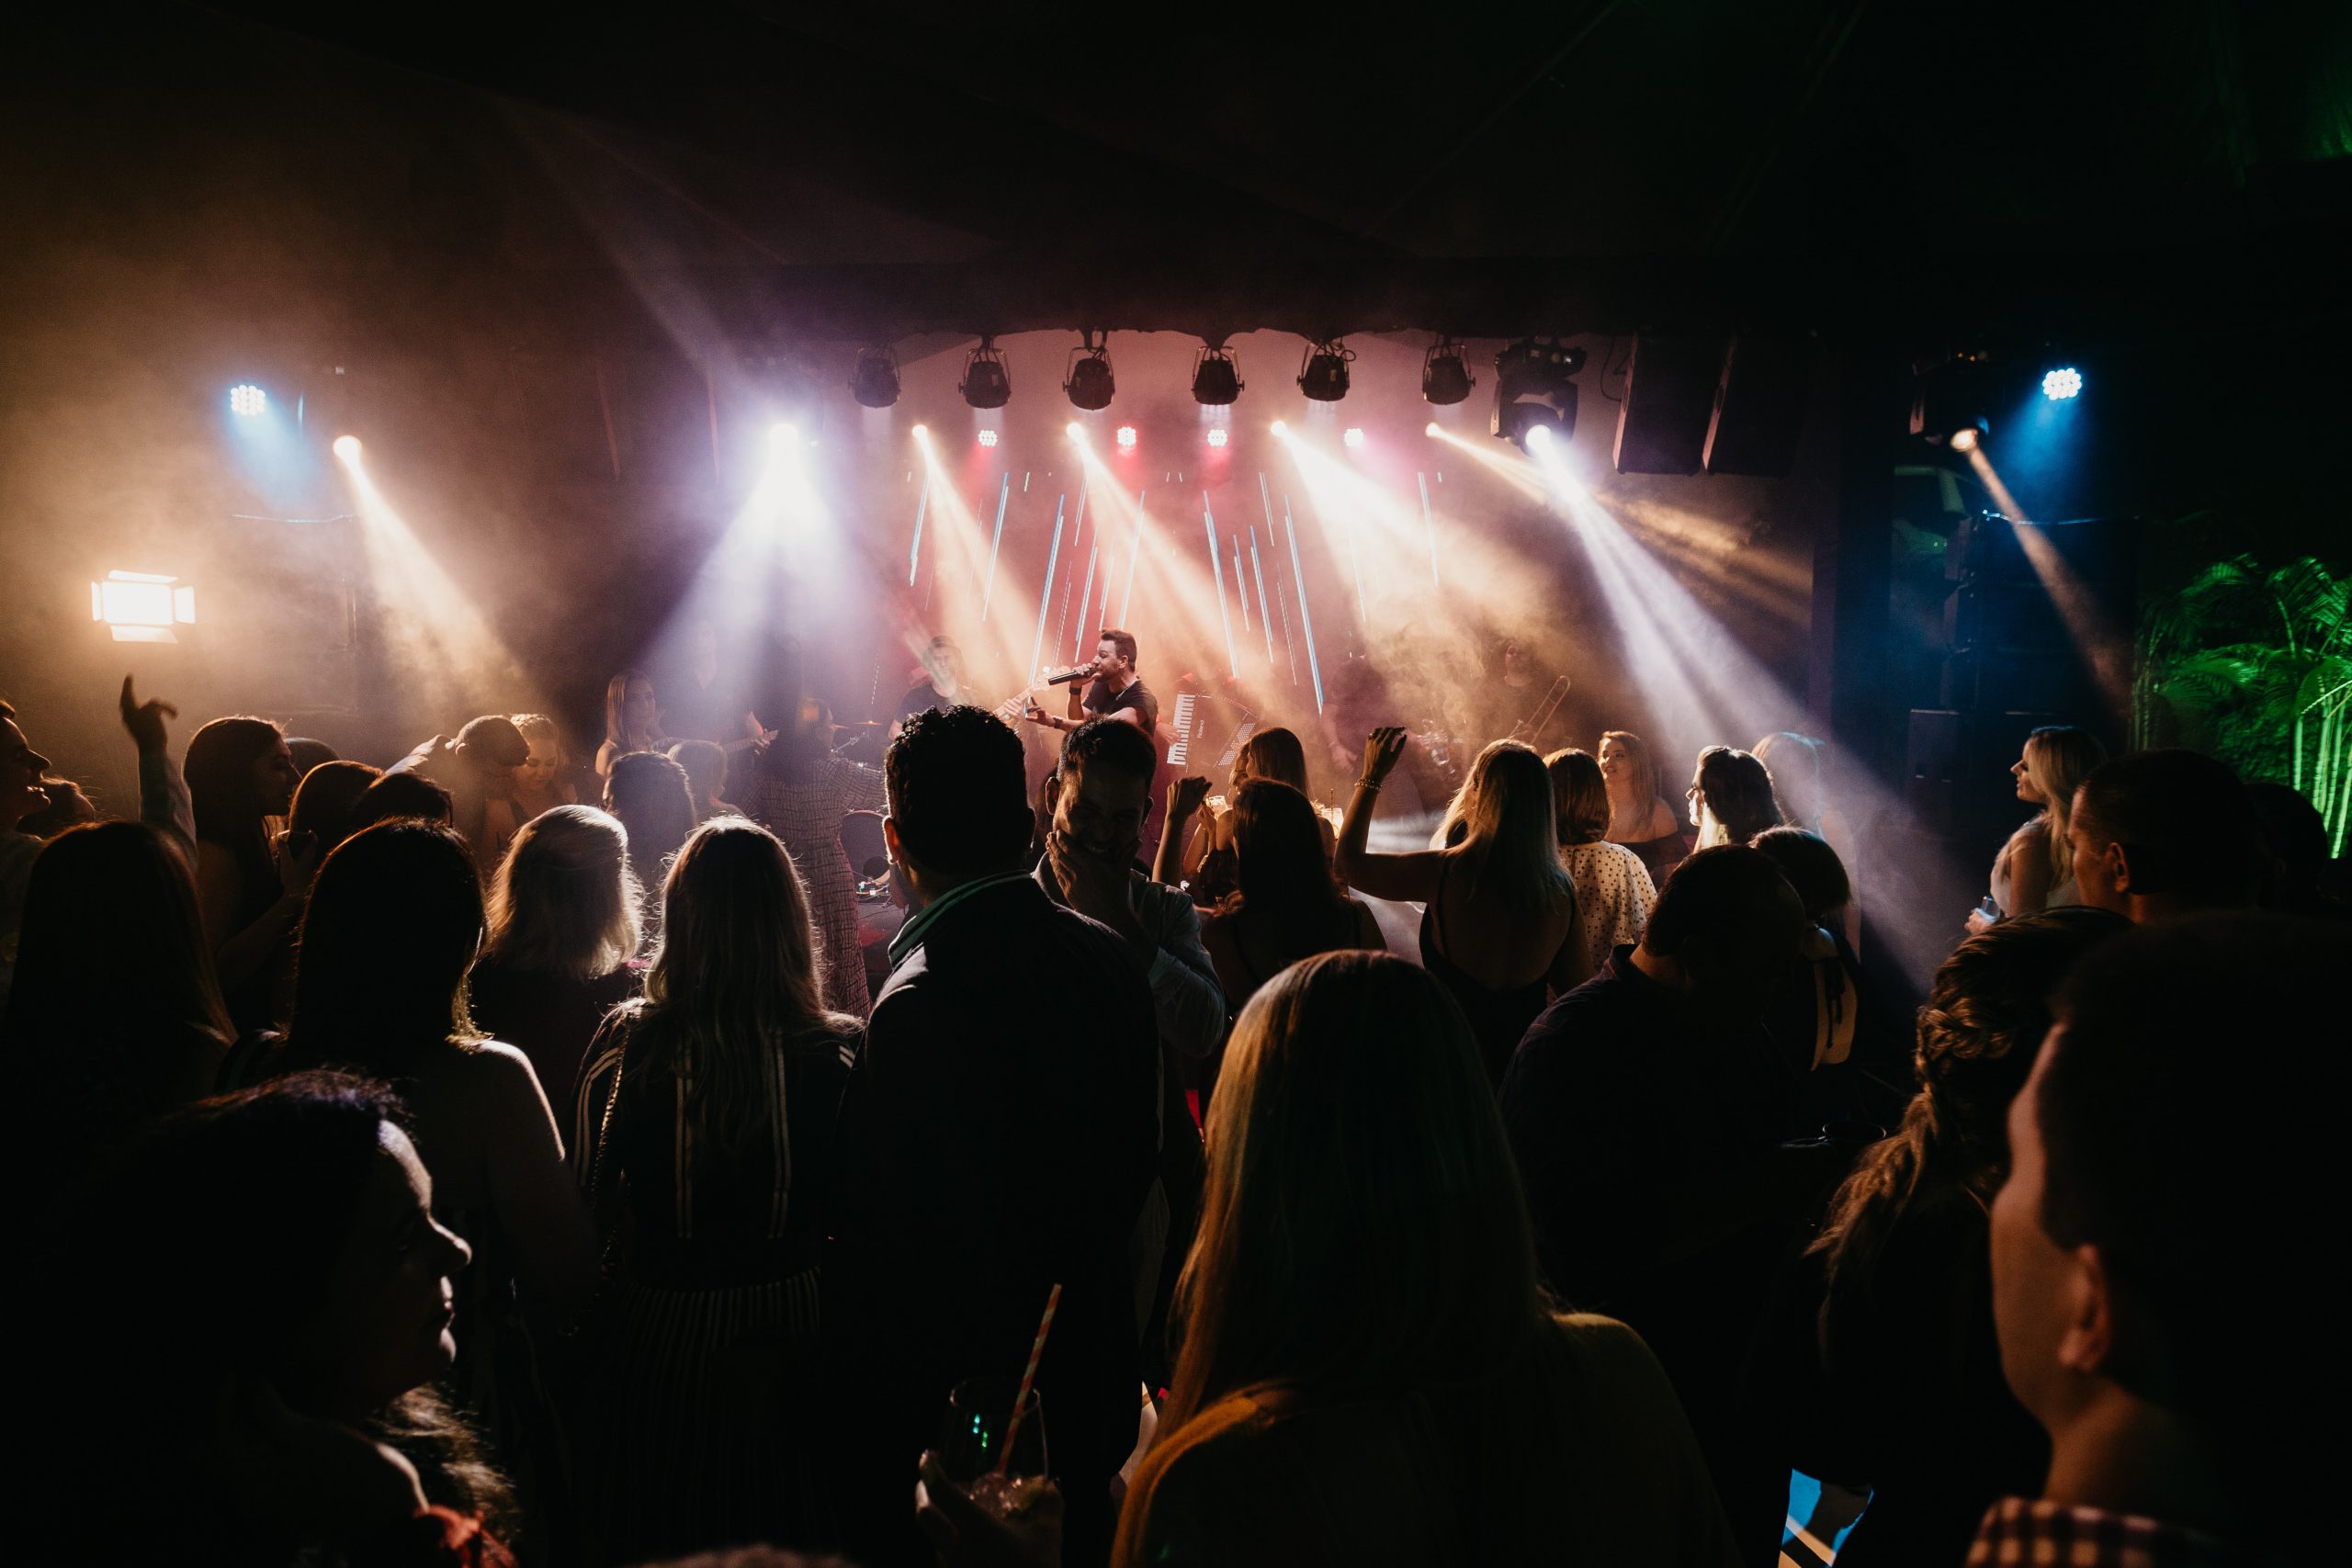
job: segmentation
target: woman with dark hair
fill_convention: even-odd
[[[1249,778],[1238,788],[1228,818],[1238,886],[1202,925],[1202,939],[1215,966],[1230,1010],[1236,1011],[1266,982],[1290,964],[1320,953],[1353,948],[1381,950],[1385,944],[1370,908],[1340,892],[1330,874],[1313,806],[1295,788],[1270,778]]]
[[[662,886],[671,862],[698,823],[687,774],[678,763],[660,752],[631,752],[612,761],[605,783],[603,808],[620,822],[626,831],[630,870],[643,889]]]
[[[469,1006],[478,1028],[525,1051],[559,1116],[569,1111],[586,1050],[607,1013],[637,992],[642,891],[628,866],[627,833],[617,818],[593,807],[563,805],[535,817],[515,837],[493,877],[488,908],[488,939],[469,977]]]
[[[47,800],[43,782],[51,761],[31,749],[10,705],[0,701],[0,1003],[5,1003],[9,987],[27,882],[44,842],[29,829]],[[178,713],[167,701],[136,699],[132,676],[125,676],[119,694],[119,716],[137,750],[141,820],[164,833],[182,854],[194,854],[195,831],[185,779],[170,755],[166,720]]]
[[[1638,736],[1624,730],[1603,731],[1596,758],[1608,789],[1611,816],[1605,840],[1629,847],[1642,861],[1655,886],[1662,886],[1668,872],[1690,852],[1678,816],[1661,795],[1659,773],[1646,743]]]
[[[1404,752],[1406,731],[1392,728],[1374,730],[1364,750],[1363,769],[1340,830],[1334,868],[1344,881],[1372,897],[1425,904],[1419,941],[1423,964],[1447,988],[1468,1019],[1493,1082],[1498,1087],[1512,1053],[1550,995],[1571,989],[1592,974],[1573,886],[1558,854],[1551,779],[1539,754],[1517,741],[1495,741],[1481,751],[1447,809],[1429,850],[1401,854],[1371,852],[1365,846],[1376,795]]]
[[[65,1186],[74,1170],[141,1124],[211,1092],[233,1036],[198,914],[195,887],[180,847],[147,825],[118,822],[75,827],[51,841],[36,858],[28,883],[18,952],[19,969],[0,1023],[0,1059],[11,1063],[21,1082],[40,1084],[40,1095],[14,1102],[8,1156],[19,1164],[19,1194]]]
[[[572,1169],[606,1234],[626,1235],[605,1303],[596,1421],[583,1462],[591,1557],[623,1563],[732,1542],[821,1537],[828,1521],[816,1484],[818,1418],[810,1356],[819,1326],[818,1269],[832,1170],[830,1128],[861,1035],[858,1021],[826,1010],[821,999],[809,907],[787,851],[770,832],[740,818],[718,818],[696,829],[669,872],[661,939],[642,998],[616,1011],[598,1038],[576,1097]]]
[[[321,851],[316,842],[272,841],[269,818],[288,816],[299,780],[289,750],[277,724],[264,718],[241,716],[211,720],[192,736],[182,765],[190,795],[197,840],[195,874],[203,923],[232,1020],[243,1032],[274,1026],[272,995],[278,970],[290,962],[291,935]]]
[[[303,925],[292,1024],[284,1066],[347,1068],[393,1084],[410,1108],[417,1146],[434,1178],[435,1213],[473,1241],[480,1254],[461,1305],[468,1337],[456,1386],[503,1439],[516,1440],[530,1414],[506,1385],[528,1386],[516,1369],[525,1353],[518,1307],[541,1325],[569,1326],[587,1302],[597,1270],[594,1238],[566,1172],[558,1126],[527,1057],[514,1046],[482,1038],[467,1013],[465,983],[485,931],[482,897],[466,841],[447,827],[397,820],[364,829],[331,852],[320,870]]]
[[[55,1269],[43,1271],[51,1323],[33,1380],[55,1380],[42,1436],[23,1462],[43,1504],[12,1522],[12,1544],[27,1562],[105,1561],[212,1563],[378,1562],[446,1565],[512,1563],[490,1530],[503,1530],[510,1498],[467,1428],[430,1391],[452,1363],[451,1282],[469,1263],[469,1246],[435,1218],[433,1185],[389,1090],[330,1074],[308,1074],[182,1110],[139,1139],[76,1204]]]
[[[604,738],[595,755],[594,769],[599,777],[609,778],[615,762],[622,756],[639,751],[658,751],[667,745],[669,738],[662,732],[659,700],[650,676],[637,669],[625,669],[609,680],[605,701]]]
[[[850,812],[887,810],[884,773],[831,754],[832,716],[823,703],[804,701],[793,727],[760,750],[758,769],[745,802],[752,817],[783,841],[804,882],[819,938],[818,961],[821,992],[828,1009],[863,1020],[871,1010],[871,997],[860,938],[855,876],[841,840],[842,821]]]
[[[514,776],[514,807],[518,822],[526,822],[554,807],[577,803],[577,795],[571,777],[571,761],[555,720],[545,714],[526,713],[509,716],[526,741],[526,756]]]
[[[1196,906],[1215,908],[1238,886],[1235,867],[1234,836],[1237,827],[1231,807],[1205,819],[1183,847],[1181,873]],[[1277,728],[1258,731],[1238,750],[1229,780],[1237,800],[1240,787],[1252,779],[1269,780],[1287,785],[1310,801],[1304,746],[1290,728]],[[1317,818],[1327,863],[1336,843],[1336,832],[1317,812]]]
[[[1292,966],[1259,991],[1235,1027],[1225,1083],[1209,1113],[1203,1215],[1177,1292],[1182,1347],[1156,1441],[1136,1473],[1120,1517],[1114,1563],[1336,1564],[1397,1562],[1733,1564],[1737,1557],[1696,1445],[1668,1382],[1636,1335],[1611,1318],[1557,1313],[1540,1287],[1524,1199],[1476,1044],[1441,987],[1412,964],[1384,955],[1331,953]]]
[[[415,820],[447,827],[453,822],[453,803],[449,790],[416,773],[386,773],[363,791],[353,805],[343,827],[345,839],[367,828],[387,821]],[[333,846],[322,845],[321,854]]]
[[[1786,820],[1769,770],[1751,753],[1719,745],[1705,748],[1700,754],[1693,779],[1686,793],[1700,851],[1727,844],[1745,845],[1764,830],[1781,825]]]
[[[337,760],[322,763],[304,775],[293,795],[288,828],[289,835],[308,834],[322,856],[349,835],[354,810],[369,789],[385,776],[382,770],[363,762]]]
[[[1616,947],[1639,944],[1657,891],[1640,857],[1625,846],[1607,841],[1611,808],[1604,775],[1595,759],[1579,749],[1556,750],[1544,759],[1554,786],[1555,823],[1562,862],[1575,887],[1591,971],[1597,973]]]
[[[1806,1414],[1798,1462],[1810,1473],[1871,1489],[1870,1507],[1838,1551],[1839,1565],[1959,1561],[1993,1499],[2038,1492],[2049,1457],[2045,1436],[2005,1386],[1992,1313],[1987,1206],[2007,1172],[2007,1111],[2030,1075],[2052,1021],[2051,995],[2078,957],[2130,924],[2104,911],[2073,908],[2008,921],[1963,942],[1939,969],[1918,1020],[1915,1093],[1894,1135],[1872,1145],[1838,1191],[1811,1254],[1819,1274],[1792,1298],[1784,1327],[1815,1382],[1777,1404]]]

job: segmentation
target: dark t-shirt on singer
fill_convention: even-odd
[[[1111,694],[1100,681],[1091,682],[1081,704],[1088,713],[1097,716],[1114,714],[1131,709],[1140,710],[1145,717],[1147,733],[1152,733],[1156,728],[1159,705],[1157,699],[1138,678],[1115,694]]]

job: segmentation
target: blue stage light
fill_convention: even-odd
[[[2083,387],[2083,378],[2079,370],[2072,367],[2061,367],[2048,371],[2041,379],[2041,391],[2044,398],[2053,402],[2070,400],[2079,395]]]
[[[231,411],[236,415],[248,418],[258,417],[266,411],[266,398],[264,389],[249,384],[241,384],[231,389],[229,398]]]

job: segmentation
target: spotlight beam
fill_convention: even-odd
[[[1217,604],[1228,658],[1229,670],[1234,678],[1238,679],[1238,659],[1227,598],[1215,523],[1207,493],[1204,490],[1202,495],[1209,558],[1216,584]]]
[[[1089,547],[1084,590],[1080,598],[1079,631],[1072,646],[1071,662],[1075,664],[1080,661],[1088,618],[1087,610],[1091,599],[1101,543],[1101,528],[1098,521],[1097,534]],[[1108,586],[1106,575],[1106,598]]]
[[[1066,492],[1057,499],[1054,532],[1040,596],[1038,616],[1032,651],[1023,682],[1025,686],[1036,680],[1041,671],[1040,663],[1044,643],[1046,616],[1051,602],[1051,588],[1056,571],[1064,526],[1063,512],[1067,499]]]
[[[1131,604],[1144,530],[1144,490],[1138,489],[1135,525],[1131,544],[1130,557],[1118,621],[1121,626],[1127,624],[1129,608]]]
[[[1251,567],[1259,603],[1260,624],[1265,637],[1268,664],[1271,668],[1273,656],[1272,625],[1268,611],[1265,583],[1254,522],[1250,525]]]
[[[1010,476],[1007,470],[1002,478],[980,614],[982,624],[987,623],[992,600],[993,581],[996,575],[1010,491]]]
[[[1309,661],[1318,716],[1323,711],[1325,705],[1324,691],[1319,673],[1319,663],[1311,622],[1311,613],[1306,597],[1301,568],[1296,530],[1289,502],[1286,495],[1284,515],[1294,574],[1294,585],[1297,591],[1301,611],[1304,634],[1309,655]]]
[[[1075,566],[1077,542],[1083,536],[1087,504],[1088,486],[1081,481],[1080,502],[1070,535],[1073,560]],[[1065,581],[1060,622],[1057,628],[1055,640],[1057,647],[1068,633],[1071,595],[1075,588],[1075,570],[1072,579]],[[1046,588],[1050,592],[1051,581],[1050,568]]]
[[[1295,643],[1287,612],[1287,599],[1277,581],[1276,601],[1282,610],[1285,650],[1293,686],[1299,685]],[[1261,470],[1259,479],[1262,505],[1267,524],[1269,544],[1277,542],[1280,536],[1275,525],[1269,491],[1264,473]]]
[[[1427,472],[1416,472],[1426,535],[1428,540],[1432,587],[1440,587],[1439,557]]]

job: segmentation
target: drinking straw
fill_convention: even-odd
[[[1037,1369],[1063,1289],[1062,1282],[1053,1284],[1025,1368],[1018,1386],[1013,1409],[1000,1451],[994,1472],[1001,1477],[1006,1473],[1018,1431],[1022,1423]]]

